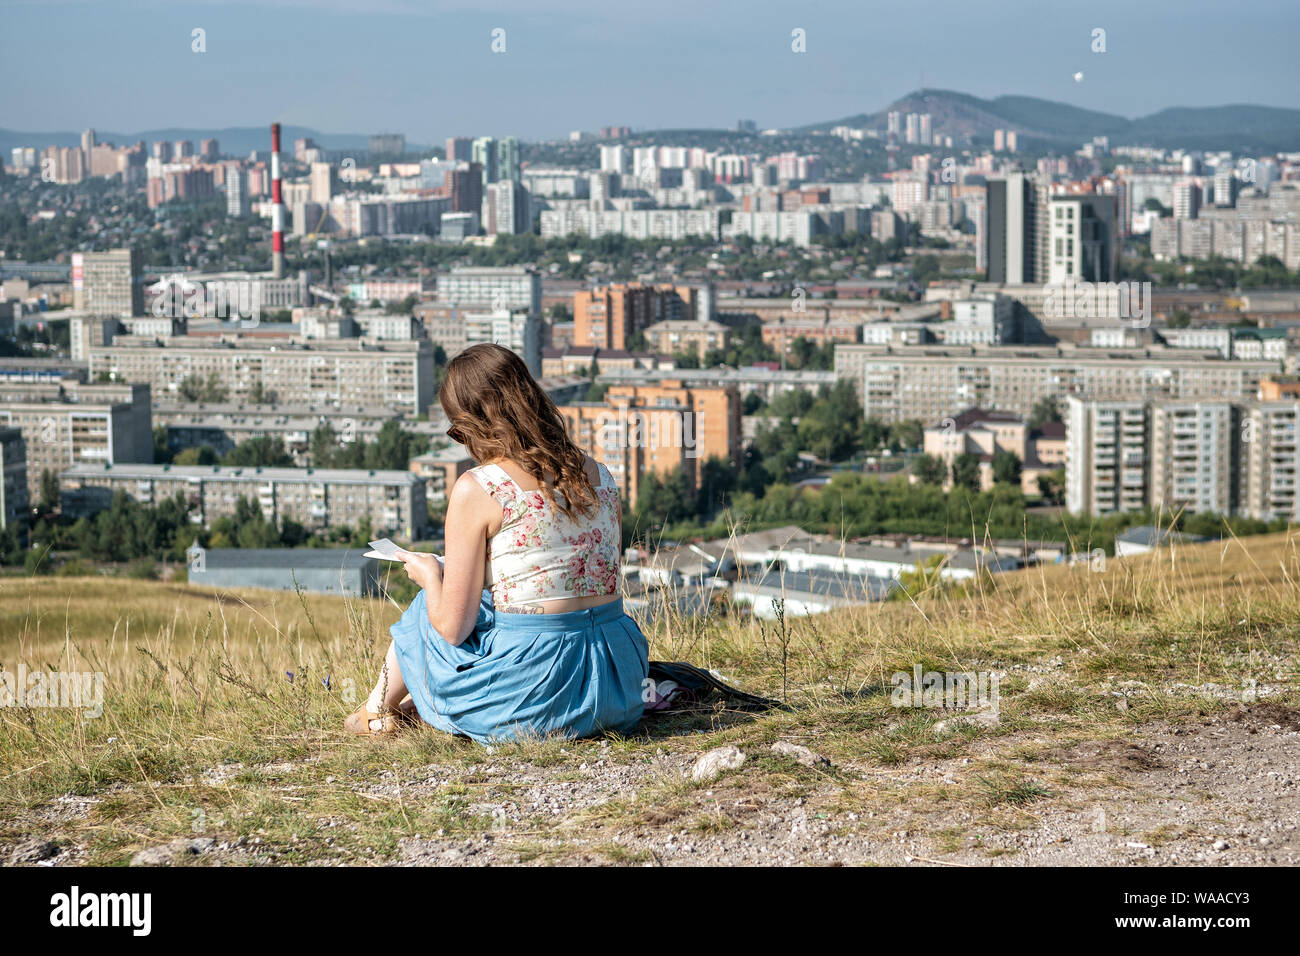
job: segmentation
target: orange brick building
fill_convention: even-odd
[[[572,345],[622,350],[627,348],[632,336],[653,324],[664,320],[693,320],[697,317],[698,289],[693,287],[665,285],[653,286],[636,282],[615,284],[575,292],[573,300],[574,326]]]
[[[715,456],[739,465],[741,453],[741,401],[736,385],[692,387],[674,379],[664,379],[653,385],[611,384],[604,402],[580,402],[559,407],[573,438],[589,454],[606,465],[618,484],[626,508],[635,508],[644,478],[652,473],[662,478],[683,471],[697,488],[700,481],[700,464]]]

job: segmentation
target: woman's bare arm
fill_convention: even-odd
[[[450,493],[445,524],[445,561],[441,575],[431,574],[425,583],[427,610],[430,623],[439,634],[452,645],[458,645],[469,636],[476,621],[484,583],[488,536],[490,527],[500,519],[501,508],[468,473],[457,480]]]

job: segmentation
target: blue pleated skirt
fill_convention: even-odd
[[[444,640],[428,622],[425,590],[421,590],[399,620],[390,627],[402,676],[422,720],[446,732],[462,734],[486,744],[529,736],[559,735],[577,737],[632,730],[642,716],[648,671],[648,644],[638,625],[625,611],[621,600],[585,610],[546,614],[513,614],[494,611],[490,591],[484,591],[474,631],[457,647]]]

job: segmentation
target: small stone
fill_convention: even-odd
[[[960,726],[968,724],[984,729],[994,728],[1000,726],[1000,715],[994,711],[980,711],[972,714],[956,716],[947,720],[937,722],[933,728],[935,735],[941,735],[950,730],[954,730]]]
[[[60,852],[58,844],[53,841],[34,838],[20,843],[12,849],[9,858],[9,865],[15,865],[38,862],[52,858]]]
[[[1222,839],[1214,841],[1212,848],[1216,851],[1221,852],[1226,850],[1229,848],[1229,844]]]
[[[783,741],[778,741],[771,746],[772,752],[782,755],[791,757],[801,764],[808,767],[829,766],[830,762],[827,758],[813,752],[807,747]]]
[[[727,745],[704,753],[694,763],[691,773],[691,779],[697,783],[709,782],[719,776],[722,772],[739,768],[745,762],[745,756],[739,748],[733,745]]]

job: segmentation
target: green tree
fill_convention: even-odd
[[[203,466],[216,464],[218,460],[215,450],[209,446],[204,446],[186,448],[177,453],[172,460],[175,465]]]
[[[60,502],[60,488],[57,473],[50,469],[43,469],[40,476],[39,487],[38,507],[41,512],[48,514],[57,510]]]
[[[928,454],[921,454],[914,459],[912,465],[912,471],[919,481],[926,484],[941,486],[944,482],[947,475],[947,466],[941,457]]]
[[[951,466],[951,480],[954,488],[964,488],[974,491],[979,491],[981,483],[980,472],[980,461],[977,455],[969,453],[960,453],[953,458]]]
[[[995,453],[992,462],[993,482],[1012,485],[1019,487],[1021,483],[1022,464],[1020,458],[1013,452],[1005,450]]]
[[[1040,428],[1045,424],[1052,422],[1062,422],[1063,418],[1058,397],[1054,395],[1047,395],[1037,401],[1032,409],[1027,423],[1031,430]]]
[[[1050,472],[1039,474],[1036,479],[1039,491],[1044,500],[1055,505],[1063,505],[1065,498],[1065,474],[1064,469],[1056,469]]]

